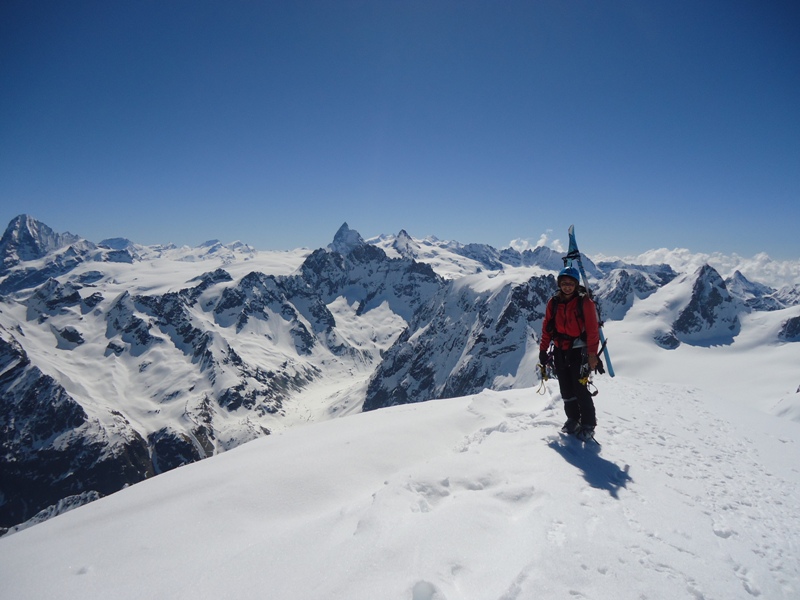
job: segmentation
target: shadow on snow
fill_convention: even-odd
[[[589,446],[585,447],[577,440],[571,438],[564,440],[554,440],[548,443],[550,447],[561,455],[567,462],[581,470],[586,481],[591,487],[608,491],[613,498],[619,499],[618,493],[621,488],[626,488],[628,483],[633,481],[629,474],[629,464],[622,468],[600,456],[597,450]]]

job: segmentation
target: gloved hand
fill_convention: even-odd
[[[540,350],[539,357],[539,363],[542,365],[546,365],[548,359],[548,355],[547,351],[543,350]]]

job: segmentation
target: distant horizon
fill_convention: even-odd
[[[330,239],[319,245],[298,245],[281,248],[261,248],[242,238],[223,239],[218,237],[213,237],[194,243],[178,243],[172,240],[148,243],[122,235],[85,236],[80,232],[62,229],[29,213],[20,213],[7,220],[3,228],[3,233],[16,218],[23,216],[27,216],[50,227],[56,234],[66,234],[78,236],[82,239],[96,244],[108,240],[123,239],[140,246],[168,246],[198,248],[205,246],[212,242],[228,245],[239,243],[243,243],[257,251],[291,251],[305,249],[313,250],[326,247],[332,242],[337,231],[344,225],[359,233],[366,242],[388,236],[396,236],[403,230],[415,240],[434,240],[445,243],[480,244],[493,247],[498,250],[513,249],[521,252],[528,248],[533,249],[540,246],[545,246],[559,252],[566,252],[567,227],[561,237],[550,229],[528,239],[512,239],[504,245],[497,245],[480,240],[447,238],[431,233],[421,236],[403,227],[394,232],[365,233],[345,220],[331,230]],[[777,262],[800,262],[800,255],[796,258],[783,259],[777,258],[765,251],[757,252],[750,256],[735,251],[725,252],[718,250],[707,252],[697,251],[690,248],[677,246],[669,247],[665,246],[648,248],[638,253],[619,255],[606,253],[601,250],[584,252],[582,243],[581,252],[589,256],[598,256],[608,260],[634,258],[639,257],[655,252],[688,252],[694,255],[737,257],[745,259],[766,256],[771,260]]]
[[[752,281],[773,286],[777,289],[783,286],[800,286],[800,260],[784,260],[775,258],[764,252],[757,253],[751,256],[718,251],[706,252],[697,252],[688,248],[672,247],[650,248],[640,253],[631,255],[614,255],[585,248],[581,241],[580,233],[576,231],[581,251],[594,262],[613,261],[617,260],[630,263],[647,265],[668,264],[680,271],[691,271],[705,264],[713,266],[724,277],[728,277],[739,271]],[[107,240],[124,239],[134,244],[145,247],[201,248],[211,242],[217,242],[227,246],[238,243],[245,244],[257,252],[282,253],[304,250],[312,251],[326,247],[333,242],[336,233],[346,223],[351,230],[356,230],[367,243],[384,237],[395,237],[400,231],[392,233],[384,232],[372,235],[365,234],[345,221],[333,230],[328,240],[317,246],[300,246],[266,249],[260,248],[241,238],[226,240],[211,238],[195,244],[177,244],[169,241],[150,244],[144,244],[137,240],[121,236],[103,236],[91,238],[72,231],[65,231],[31,215],[23,213],[11,219],[8,225],[20,216],[28,216],[49,227],[57,234],[71,234],[96,244]],[[522,240],[513,240],[507,246],[497,246],[478,240],[459,240],[442,238],[433,234],[423,237],[417,236],[401,227],[416,241],[435,240],[442,243],[479,244],[490,246],[499,251],[510,247],[521,252],[528,248],[532,249],[543,245],[557,252],[566,252],[564,242],[550,231],[543,232],[532,245]]]

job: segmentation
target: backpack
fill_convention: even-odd
[[[577,338],[561,333],[557,331],[555,323],[558,304],[562,302],[560,298],[560,294],[556,293],[549,302],[552,303],[551,317],[547,325],[547,330],[554,339],[568,340],[573,343]],[[592,293],[586,289],[583,285],[578,285],[577,293],[578,297],[577,312],[577,316],[580,322],[584,324],[582,334],[578,337],[585,342],[587,338],[584,321],[584,301],[587,297],[592,299]]]

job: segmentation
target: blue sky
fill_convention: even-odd
[[[800,3],[786,1],[697,0],[361,1],[75,1],[4,0],[0,5],[0,225],[25,212],[61,231],[71,231],[94,241],[122,235],[140,243],[198,244],[209,239],[242,240],[262,250],[325,246],[343,221],[367,237],[406,229],[410,234],[506,247],[513,238],[536,242],[544,231],[563,240],[572,222],[585,252],[628,255],[662,247],[751,255],[762,251],[777,259],[800,259]]]

